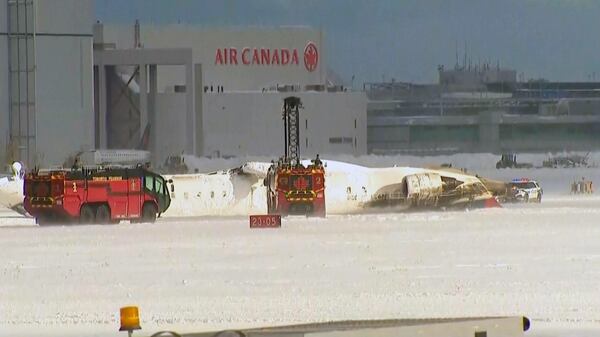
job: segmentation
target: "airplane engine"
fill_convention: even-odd
[[[442,180],[440,175],[435,173],[419,173],[406,176],[404,179],[406,186],[406,192],[407,200],[414,205],[429,205],[436,204],[439,196],[442,194]]]

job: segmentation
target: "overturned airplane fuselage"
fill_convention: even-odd
[[[325,161],[326,203],[327,214],[350,214],[357,213],[405,211],[409,210],[484,207],[499,206],[495,199],[478,177],[456,170],[430,169],[406,167],[371,168],[335,161]],[[266,188],[263,183],[269,163],[250,162],[237,169],[206,174],[191,174],[167,176],[174,181],[171,208],[163,215],[167,217],[190,216],[227,216],[267,213]]]

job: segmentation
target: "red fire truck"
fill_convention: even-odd
[[[42,172],[32,172],[26,175],[24,182],[24,207],[36,220],[40,224],[71,222],[77,221],[86,224],[96,223],[100,224],[117,223],[121,220],[128,220],[138,222],[154,222],[159,215],[167,210],[171,201],[167,184],[164,178],[142,167],[134,168],[118,168],[59,170]]]
[[[299,97],[288,97],[284,99],[283,114],[284,125],[285,155],[269,168],[265,182],[267,189],[268,214],[279,214],[283,215],[294,214],[325,217],[326,213],[325,198],[325,172],[322,164],[318,157],[311,164],[306,166],[301,163],[299,153],[299,109],[302,105]]]
[[[324,169],[322,165],[312,164],[306,167],[301,164],[293,166],[291,165],[282,165],[274,167],[271,173],[267,175],[268,202],[268,212],[271,214],[279,214],[283,215],[294,214],[323,217],[326,215],[325,198]]]

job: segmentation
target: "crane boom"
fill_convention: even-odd
[[[285,148],[284,155],[284,160],[289,163],[299,163],[300,159],[300,148],[299,125],[300,121],[299,114],[299,109],[302,105],[300,98],[291,96],[284,99],[283,111]]]

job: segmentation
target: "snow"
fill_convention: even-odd
[[[281,229],[249,229],[246,217],[162,219],[157,224],[128,224],[101,226],[69,226],[37,227],[32,221],[7,210],[0,211],[0,336],[124,336],[118,332],[118,308],[132,304],[139,305],[143,330],[135,335],[148,335],[160,330],[184,332],[276,325],[328,320],[506,315],[526,315],[532,319],[532,330],[525,335],[541,337],[576,336],[598,336],[600,332],[600,196],[573,196],[568,194],[570,181],[584,177],[600,183],[599,169],[553,169],[497,170],[493,167],[498,156],[455,156],[445,158],[377,157],[356,158],[353,162],[370,166],[438,164],[451,161],[455,167],[465,166],[481,175],[504,180],[525,176],[537,179],[545,190],[542,204],[513,204],[501,209],[489,209],[466,212],[440,212],[339,216],[330,216],[326,219],[285,218]]]
[[[198,219],[160,222],[156,224],[124,224],[113,226],[61,226],[38,228],[31,223],[2,228],[0,264],[0,335],[27,335],[118,336],[118,308],[130,304],[140,305],[144,335],[164,328],[185,332],[342,319],[438,317],[525,314],[533,320],[533,337],[540,326],[540,336],[555,336],[556,331],[600,331],[600,256],[599,197],[550,196],[540,205],[511,205],[507,208],[466,212],[439,212],[345,216],[335,216],[324,219],[287,218],[279,230],[250,230],[245,218]],[[14,219],[0,218],[3,224],[12,226]]]

